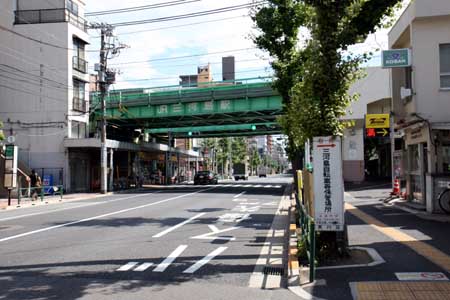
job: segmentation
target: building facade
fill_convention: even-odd
[[[406,184],[405,189],[406,195],[409,200],[425,207],[430,213],[439,211],[436,198],[439,192],[448,185],[450,174],[450,118],[448,113],[450,109],[450,2],[446,0],[413,0],[389,33],[389,49],[410,49],[413,64],[409,67],[397,68],[391,68],[392,88],[392,105],[396,130],[393,151],[393,156],[397,158],[393,170],[394,175],[404,177]],[[411,96],[402,95],[401,89],[411,89]]]
[[[359,94],[359,99],[351,104],[342,120],[351,122],[353,125],[344,130],[343,147],[343,173],[345,182],[360,182],[371,179],[382,179],[391,176],[391,155],[389,134],[384,138],[376,137],[372,138],[366,137],[365,128],[365,118],[367,114],[390,114],[390,107],[389,70],[378,67],[369,67],[365,69],[365,77],[359,80],[352,85],[349,91],[351,95]]]
[[[86,47],[89,42],[86,22],[83,18],[85,4],[79,0],[4,0],[2,4],[0,22],[0,117],[4,122],[6,136],[15,136],[15,142],[19,147],[19,158],[22,164],[52,176],[54,184],[65,184],[70,191],[71,160],[76,160],[78,172],[72,176],[85,176],[83,155],[73,156],[64,145],[64,138],[86,138],[89,123],[88,68],[85,58]]]

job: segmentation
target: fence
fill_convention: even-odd
[[[313,201],[312,174],[308,171],[297,171],[297,177],[298,183],[296,197],[296,207],[299,214],[299,223],[301,231],[301,239],[305,242],[309,268],[309,281],[312,282],[315,280],[316,254],[316,238],[315,223],[314,219],[311,215],[311,210]]]
[[[50,191],[51,189],[51,195],[59,195],[61,201],[63,198],[64,188],[61,184],[57,186],[47,186],[37,187],[19,188],[18,191],[18,205],[20,205],[22,200],[29,200],[33,201],[38,199],[38,197],[42,203],[46,194],[45,191]]]

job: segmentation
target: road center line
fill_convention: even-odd
[[[153,270],[153,272],[164,272],[167,268],[188,246],[186,245],[181,245],[175,249],[170,255]]]
[[[193,265],[184,271],[182,272],[191,274],[195,272],[199,269],[206,264],[215,257],[220,254],[228,248],[226,247],[220,247],[218,248],[203,258],[199,261],[198,261]]]
[[[209,190],[214,188],[213,186],[212,188],[201,190],[195,192],[182,195],[166,199],[151,203],[134,207],[113,212],[92,217],[76,221],[66,223],[36,230],[0,239],[0,242],[2,242],[39,233],[72,225],[86,222],[97,219],[114,215],[139,209],[152,206],[171,201],[184,197],[192,195]]]
[[[245,191],[243,192],[241,192],[241,193],[234,196],[233,198],[237,198],[241,196],[247,192]]]
[[[163,231],[153,236],[153,238],[158,238],[163,236],[180,227],[181,227],[186,224],[206,214],[207,213],[200,213],[195,216],[188,219],[178,224]]]
[[[159,193],[162,191],[158,191],[150,193],[149,193],[130,196],[117,199],[115,199],[103,202],[87,203],[76,206],[46,211],[33,213],[22,215],[21,215],[0,219],[0,222],[8,221],[33,216],[47,214],[51,213],[56,212],[73,209],[87,207],[97,205],[110,203],[129,199],[140,197],[151,194]],[[70,202],[63,202],[61,203],[67,204]],[[77,200],[80,201],[84,201],[82,200]]]

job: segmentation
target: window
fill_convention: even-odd
[[[74,37],[73,40],[73,69],[74,69],[85,74],[87,73],[87,62],[85,59],[85,42],[84,42],[79,39]]]
[[[75,121],[71,121],[71,138],[77,139],[86,138],[86,123]]]
[[[73,14],[77,16],[78,16],[78,4],[75,3],[71,0],[66,0],[66,8]]]
[[[73,82],[73,110],[79,111],[86,112],[85,90],[85,83],[81,81],[74,79]]]
[[[442,44],[439,46],[440,58],[440,87],[446,89],[450,89],[450,44]]]

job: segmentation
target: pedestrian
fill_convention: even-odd
[[[31,197],[33,201],[37,199],[41,192],[41,190],[42,182],[40,176],[36,173],[37,172],[33,169],[30,176],[30,182],[32,191],[31,193]]]

